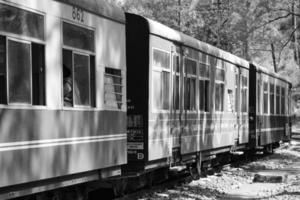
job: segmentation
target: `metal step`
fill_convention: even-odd
[[[243,155],[245,153],[242,151],[231,151],[230,153],[233,155]]]
[[[182,165],[178,166],[170,167],[170,172],[177,173],[181,172],[187,169],[186,165]]]

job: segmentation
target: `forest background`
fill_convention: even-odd
[[[292,82],[293,86],[294,111],[298,110],[300,115],[300,11],[300,0],[109,0],[113,3],[122,7],[124,11],[141,15],[162,23],[170,27],[185,33],[202,41],[218,47],[245,59],[256,62],[272,71],[276,69],[278,73],[286,77]]]

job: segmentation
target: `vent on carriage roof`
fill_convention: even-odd
[[[109,3],[104,0],[54,0],[56,1],[75,6],[77,6],[84,9],[85,10],[90,12],[104,17],[121,23],[125,23],[125,16],[124,12],[120,8]]]

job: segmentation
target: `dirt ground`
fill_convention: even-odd
[[[153,200],[164,199],[187,200],[202,199],[206,200],[223,199],[280,199],[284,200],[289,199],[300,199],[300,140],[298,141],[293,141],[289,144],[284,144],[271,155],[263,157],[253,162],[251,162],[235,167],[230,166],[226,167],[220,172],[210,176],[176,186],[172,188],[151,190],[136,198],[140,200]],[[260,183],[252,181],[256,173],[261,174],[279,176],[284,180],[280,183]]]

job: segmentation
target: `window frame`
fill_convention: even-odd
[[[0,30],[0,35],[4,37],[5,37],[6,45],[6,52],[5,56],[6,60],[5,66],[6,72],[5,76],[6,78],[5,82],[6,84],[5,88],[7,89],[5,99],[6,99],[6,103],[2,104],[0,104],[0,108],[10,106],[8,107],[17,108],[22,108],[27,107],[31,109],[46,109],[47,105],[47,85],[46,87],[47,79],[47,75],[46,77],[47,71],[46,62],[44,62],[44,96],[44,105],[33,105],[33,87],[32,83],[33,79],[32,74],[32,66],[33,62],[32,57],[32,43],[35,43],[39,45],[43,45],[44,47],[44,58],[46,61],[46,30],[46,16],[44,12],[36,11],[38,10],[31,9],[22,5],[17,5],[13,3],[9,2],[5,2],[1,1],[0,4],[1,4],[13,7],[35,14],[41,15],[43,18],[44,40],[37,38],[14,33],[6,31]],[[30,75],[31,81],[30,79],[31,89],[31,102],[30,104],[24,103],[10,103],[9,101],[9,97],[8,70],[8,40],[9,40],[22,43],[29,43],[30,47]]]
[[[62,38],[61,43],[61,53],[62,57],[61,70],[61,100],[62,109],[65,110],[83,110],[81,109],[88,110],[97,110],[97,98],[96,89],[95,87],[94,96],[95,106],[92,105],[91,92],[91,75],[90,77],[91,69],[91,64],[90,60],[92,55],[95,59],[95,64],[94,69],[95,67],[95,72],[93,73],[96,73],[96,61],[97,63],[96,56],[97,49],[96,42],[96,30],[94,27],[90,27],[82,24],[74,23],[74,22],[63,19],[61,19],[60,23],[61,33],[60,33]],[[89,68],[89,91],[90,105],[88,106],[79,106],[75,105],[74,98],[74,92],[73,93],[72,91],[73,101],[73,106],[64,106],[64,102],[63,79],[63,50],[67,50],[72,52],[72,75],[73,87],[72,85],[73,92],[74,90],[74,53],[81,55],[88,55],[89,59],[88,58]],[[89,50],[81,49],[65,45],[63,39],[63,24],[66,23],[93,31],[94,35],[94,42],[95,52]],[[95,86],[97,82],[97,76],[95,76],[94,78]]]
[[[186,54],[183,58],[184,68],[183,78],[184,82],[183,81],[184,87],[183,86],[184,90],[183,95],[184,103],[184,107],[183,107],[185,111],[190,112],[195,112],[199,110],[200,109],[196,106],[198,105],[197,102],[198,98],[197,97],[198,92],[197,89],[197,82],[199,75],[198,77],[199,66],[199,62],[197,59],[190,57],[189,58]],[[189,101],[189,109],[186,109],[185,104],[185,98],[186,90],[185,92],[186,84],[186,79],[188,79],[190,83],[192,79],[193,80],[195,81],[194,96],[195,94],[194,100],[195,106],[194,104],[195,109],[191,109],[191,94],[190,92]],[[186,63],[185,65],[186,60],[189,60],[195,62],[196,66],[195,71],[196,69],[195,74],[188,74],[187,72]],[[191,84],[189,84],[190,88],[191,90]]]
[[[162,49],[158,47],[152,47],[151,50],[151,56],[150,54],[151,62],[151,89],[152,87],[151,95],[152,93],[151,102],[152,112],[155,113],[169,113],[172,108],[172,101],[170,101],[171,95],[171,91],[173,90],[172,85],[172,65],[172,55],[171,51],[168,51],[164,49]],[[162,81],[162,73],[164,72],[169,73],[169,82],[168,103],[169,101],[168,109],[163,109],[163,102],[161,98],[159,108],[155,107],[154,98],[155,91],[154,90],[153,83],[154,71],[160,73],[160,81]],[[169,65],[168,69],[161,67],[155,66],[153,60],[154,62],[154,52],[155,50],[163,52],[168,54],[169,58]],[[160,89],[162,93],[162,99],[163,97],[163,90],[162,85],[160,85],[161,87]]]
[[[74,67],[75,61],[75,54],[78,55],[83,56],[87,56],[88,58],[88,74],[89,90],[89,105],[79,105],[75,104],[75,97],[74,92],[73,93],[72,91],[73,99],[73,107],[76,108],[87,108],[92,107],[91,94],[91,77],[90,75],[91,71],[90,60],[90,56],[89,54],[81,53],[83,52],[72,51],[72,65],[73,63],[72,70],[72,82],[73,80],[72,89],[74,91],[75,87],[74,89],[75,84],[74,83],[75,77],[74,79],[75,71],[75,65]]]
[[[7,105],[9,106],[13,105],[20,106],[36,106],[34,105],[33,104],[33,95],[32,90],[33,92],[32,73],[32,46],[30,41],[26,41],[18,39],[7,37],[6,38],[6,88],[7,92],[6,96],[7,100]],[[9,100],[10,91],[9,88],[9,67],[8,50],[8,41],[19,42],[17,43],[28,44],[30,47],[30,58],[29,56],[30,62],[30,103],[11,103]]]
[[[269,103],[270,105],[269,100],[269,84],[268,82],[264,80],[263,83],[262,88],[263,86],[263,109],[262,111],[263,115],[269,115],[270,113],[270,108]],[[266,101],[267,103],[267,110],[265,107],[265,99]],[[267,87],[266,91],[265,89],[265,84]],[[266,99],[265,98],[265,94],[267,97],[267,99]],[[265,112],[266,111],[268,112]]]
[[[104,95],[103,96],[104,100],[104,104],[109,110],[118,111],[123,111],[124,109],[124,104],[125,106],[124,100],[124,96],[125,96],[124,92],[127,91],[123,88],[125,88],[124,81],[124,77],[123,70],[118,68],[116,68],[109,66],[105,66],[104,69],[104,92],[103,90]],[[107,85],[105,81],[106,77],[106,76],[113,77],[121,78],[121,84],[117,84],[113,83],[112,86],[116,86],[121,87],[121,93],[116,92],[112,92],[114,93],[112,94],[121,95],[121,101],[117,101],[117,97],[116,100],[117,108],[114,108],[109,105],[106,104],[105,93],[106,93],[105,86]],[[120,76],[115,75],[106,73],[106,69],[120,70]],[[120,108],[118,108],[118,103],[122,104]]]
[[[172,95],[173,93],[172,100],[172,110],[177,111],[179,111],[181,106],[180,103],[180,88],[181,84],[180,77],[181,72],[180,69],[180,54],[175,52],[173,52],[171,56],[172,61],[171,66],[172,64],[172,85]],[[178,73],[176,69],[174,69],[174,59],[175,59],[177,63],[177,58],[178,60]],[[177,91],[178,93],[178,108],[177,110],[176,103],[176,93]],[[176,91],[174,87],[176,83],[176,78],[178,78],[178,84],[176,89],[178,90]]]
[[[209,93],[211,92],[209,90],[211,83],[210,79],[211,75],[210,68],[211,70],[210,61],[210,55],[204,52],[199,52],[198,70],[199,71],[198,76],[198,82],[199,88],[198,86],[199,99],[198,97],[199,102],[198,111],[204,113],[209,113],[210,111],[209,101],[210,97]],[[200,82],[204,82],[204,90],[206,89],[206,84],[208,81],[208,91],[207,96],[204,96],[204,103],[203,101],[204,106],[204,110],[200,110],[202,109],[200,105],[200,92],[199,94],[200,88]],[[208,68],[208,77],[206,76],[201,76],[200,72],[201,70],[202,65],[206,65],[204,66]],[[203,62],[203,56],[207,57],[206,58],[205,61],[207,62]],[[206,108],[207,105],[207,110]],[[206,91],[202,91],[204,92]]]
[[[245,74],[241,74],[241,80],[242,82],[241,87],[242,85],[241,90],[242,96],[241,100],[242,98],[241,105],[241,113],[248,113],[249,111],[249,76],[248,76]],[[243,92],[245,92],[245,98],[244,100]],[[244,85],[244,80],[246,80],[246,85]],[[246,110],[243,109],[245,108]],[[244,104],[245,102],[245,106]]]
[[[224,113],[225,111],[225,103],[224,105],[225,99],[225,88],[226,72],[226,68],[225,61],[217,57],[215,57],[216,61],[216,65],[215,70],[216,68],[216,73],[217,75],[217,70],[221,70],[224,71],[224,80],[218,80],[217,77],[215,79],[214,94],[215,99],[214,106],[214,111],[217,113]],[[217,85],[222,87],[223,85],[223,95],[221,92],[223,98],[220,97],[220,102],[221,110],[217,110],[216,106],[217,92]]]
[[[276,87],[275,83],[271,82],[269,82],[269,102],[270,112],[269,110],[270,115],[275,115],[276,113],[276,99],[275,101],[276,90],[274,89],[276,89],[275,85]],[[272,108],[272,104],[273,102],[273,106]],[[273,88],[273,92],[272,90]]]

